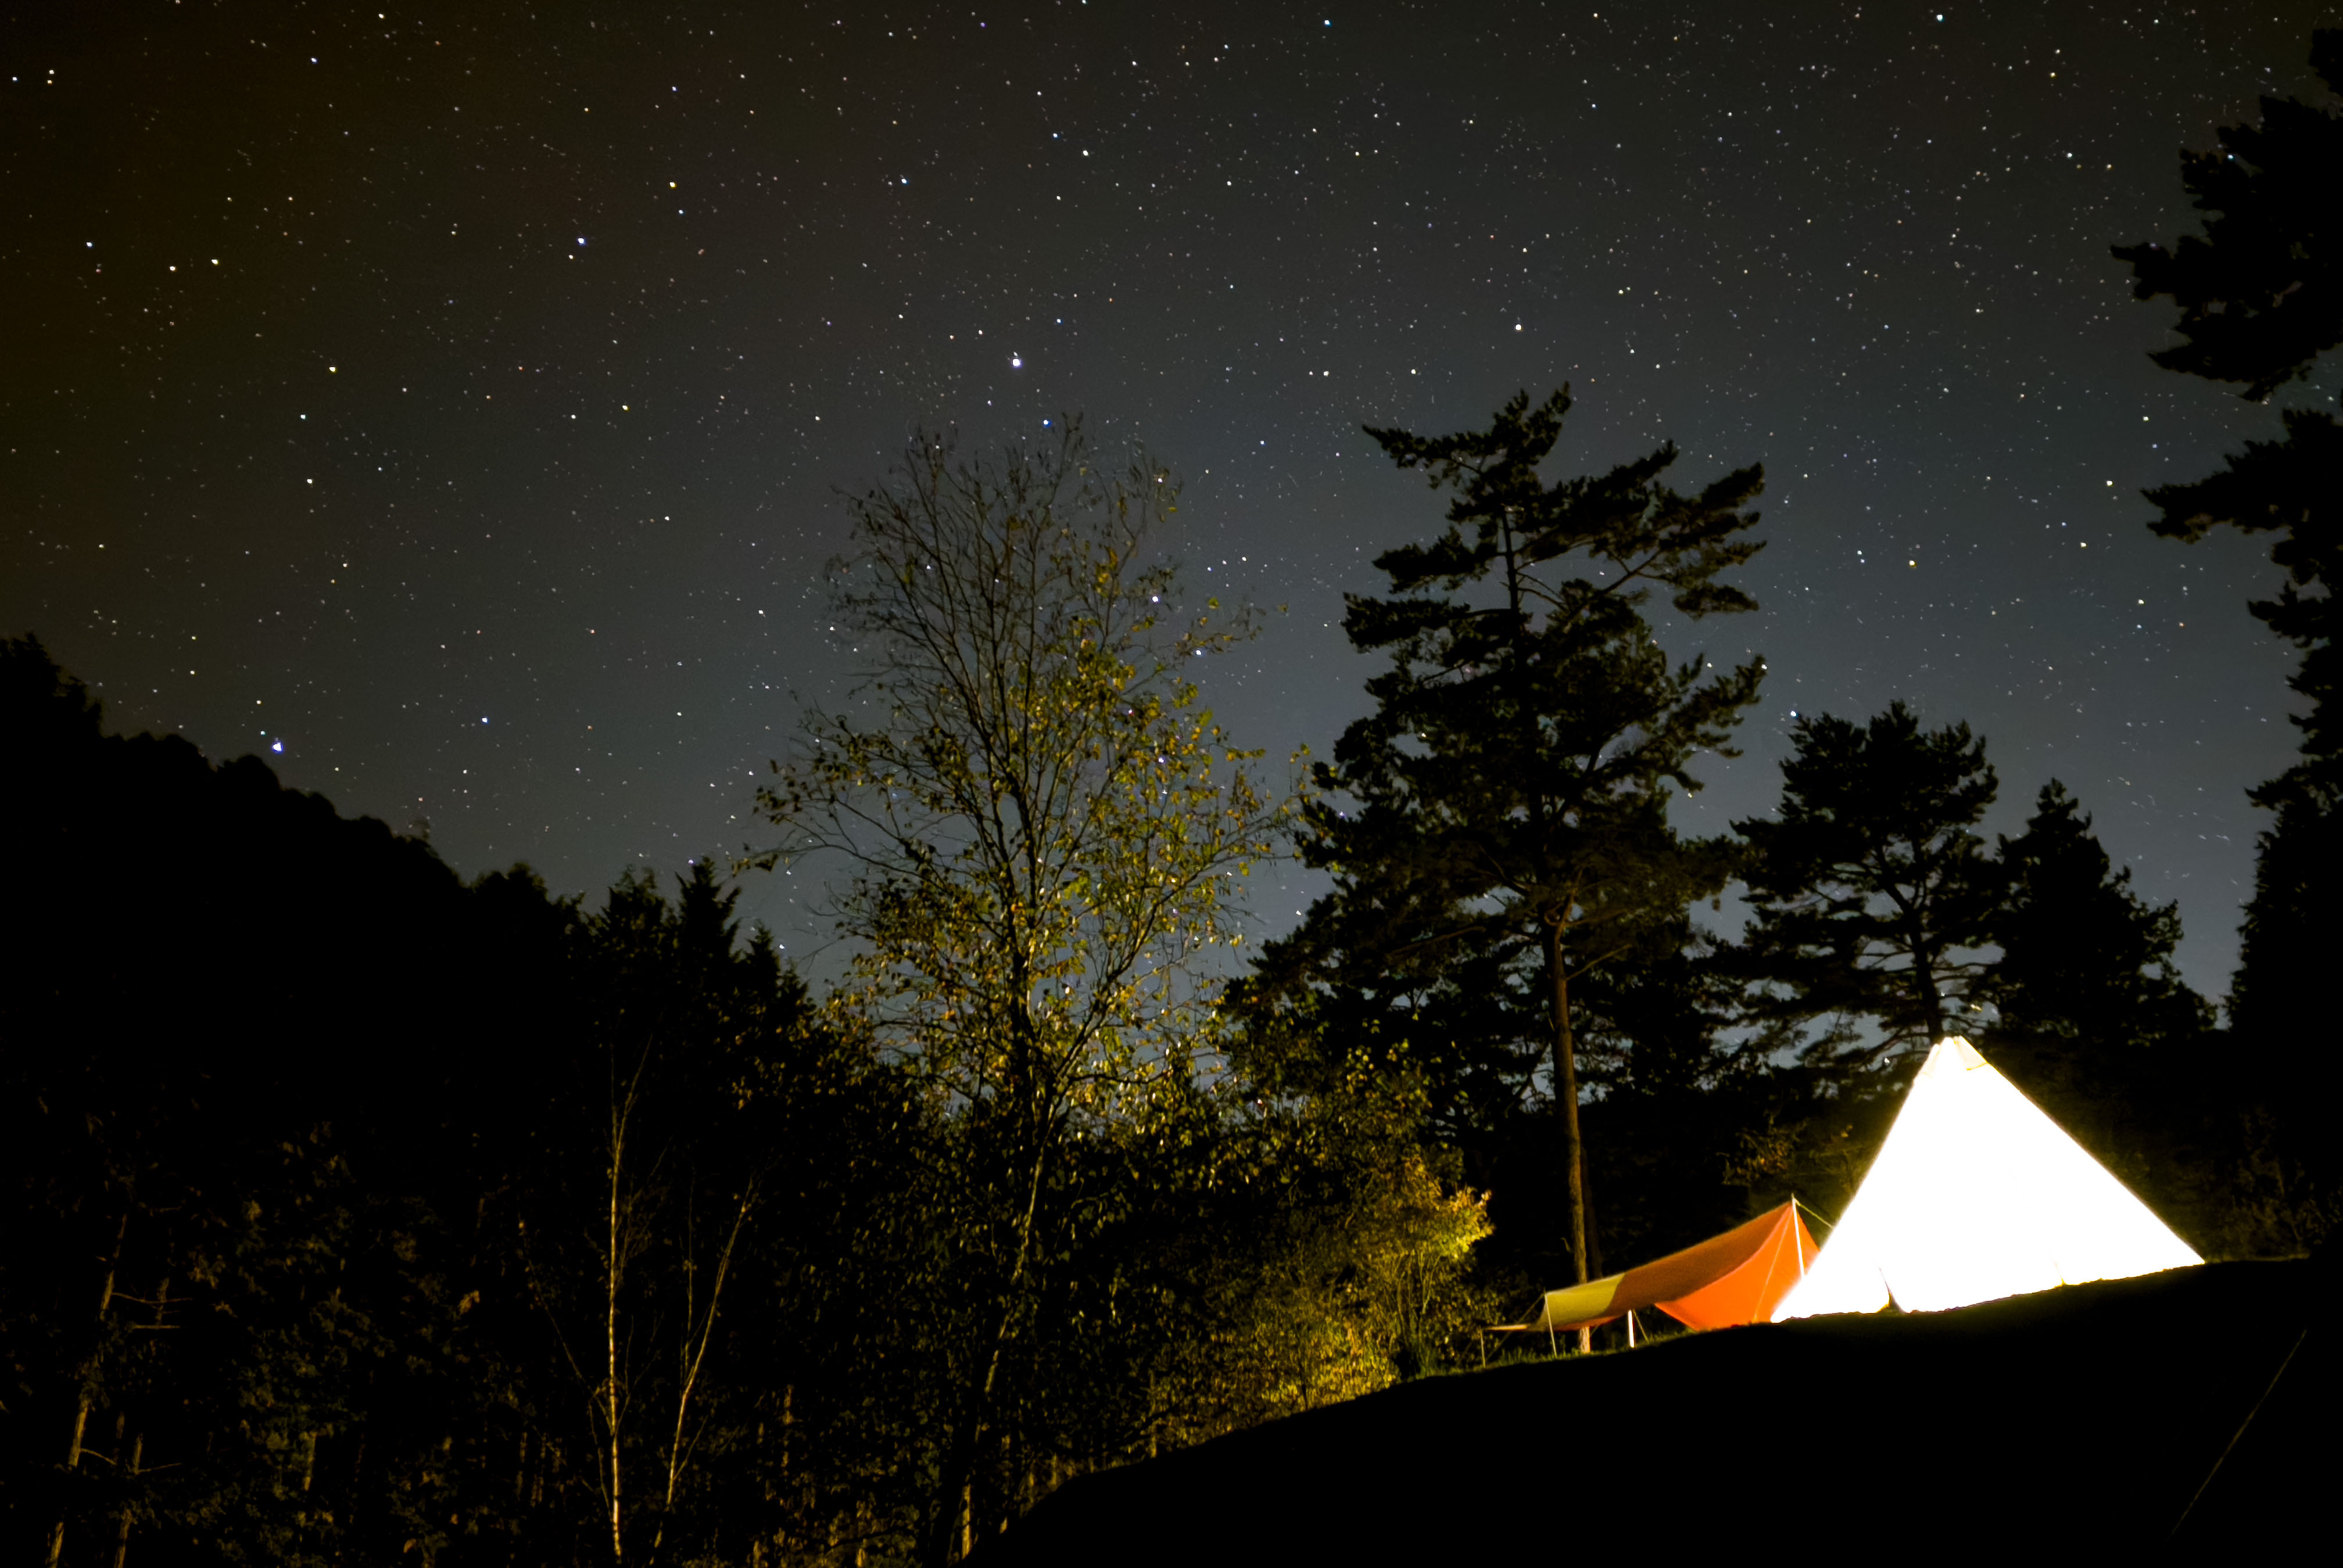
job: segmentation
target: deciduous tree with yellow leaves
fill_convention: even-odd
[[[941,1321],[954,1396],[922,1539],[922,1559],[940,1564],[966,1533],[970,1488],[1008,1356],[1033,1318],[1044,1273],[1077,1251],[1089,1211],[1074,1154],[1081,1141],[1129,1131],[1186,1093],[1212,1038],[1233,885],[1267,854],[1282,806],[1261,784],[1256,753],[1233,749],[1199,700],[1190,664],[1249,635],[1245,617],[1177,613],[1174,572],[1148,558],[1150,530],[1175,507],[1172,478],[1140,457],[1110,473],[1094,464],[1076,421],[1050,446],[1012,446],[994,458],[963,461],[942,437],[920,437],[889,479],[850,501],[855,547],[831,571],[836,626],[870,661],[860,712],[814,712],[759,803],[783,838],[757,859],[769,867],[820,852],[845,862],[831,908],[853,957],[832,1004],[840,1021],[912,1070],[955,1122],[952,1212],[934,1216],[955,1238],[960,1261],[937,1282],[938,1301],[904,1302]]]

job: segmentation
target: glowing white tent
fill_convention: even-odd
[[[1776,1308],[1773,1320],[1880,1310],[1892,1297],[1906,1311],[1936,1311],[2087,1281],[2146,1274],[2203,1261],[2128,1191],[1963,1040],[1950,1037],[1935,1046],[1855,1196],[1805,1274]]]

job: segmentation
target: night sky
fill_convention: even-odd
[[[820,567],[846,542],[836,491],[876,477],[916,424],[952,423],[975,451],[1080,410],[1103,445],[1141,440],[1188,481],[1172,550],[1199,589],[1291,608],[1205,679],[1239,743],[1321,752],[1365,704],[1341,595],[1380,588],[1373,556],[1436,528],[1440,502],[1358,434],[1362,422],[1436,432],[1479,425],[1514,389],[1575,388],[1556,477],[1678,441],[1680,487],[1762,461],[1766,549],[1744,578],[1764,609],[1664,634],[1673,652],[1768,657],[1767,699],[1679,821],[1705,831],[1771,804],[1794,710],[1865,718],[1896,698],[1986,735],[2004,788],[1991,828],[2015,832],[2044,779],[2063,779],[2149,898],[2181,900],[2191,983],[2225,990],[2258,823],[2243,791],[2288,764],[2290,655],[2243,608],[2277,581],[2261,544],[2226,535],[2187,548],[2149,536],[2141,487],[2204,473],[2276,415],[2149,363],[2175,313],[2135,303],[2107,247],[2191,228],[2175,160],[2270,94],[2312,94],[2308,36],[2338,5],[1155,5],[1040,0],[1002,7],[188,4],[37,6],[6,22],[0,339],[0,632],[37,631],[126,729],[182,730],[217,759],[256,750],[290,783],[429,837],[466,875],[526,859],[562,891],[767,840],[749,798],[805,698],[840,703],[856,663],[828,633]],[[821,967],[804,873],[747,879],[741,908]],[[1306,886],[1271,882],[1262,924],[1290,921]]]

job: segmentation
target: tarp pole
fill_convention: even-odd
[[[1627,1313],[1627,1335],[1628,1348],[1634,1348],[1636,1343],[1636,1325],[1634,1309],[1630,1309]]]

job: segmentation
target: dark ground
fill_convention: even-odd
[[[2227,1559],[2255,1544],[2321,1557],[2331,1549],[2335,1489],[2342,1471],[2332,1254],[2315,1261],[2223,1264],[2077,1287],[1939,1314],[1825,1319],[1689,1336],[1624,1352],[1433,1378],[1226,1437],[1160,1460],[1079,1478],[976,1556],[984,1568],[1078,1563],[1526,1562],[1624,1547],[1672,1556],[1708,1547],[1764,1554],[1818,1550],[1879,1560],[1958,1551],[2174,1550]]]

